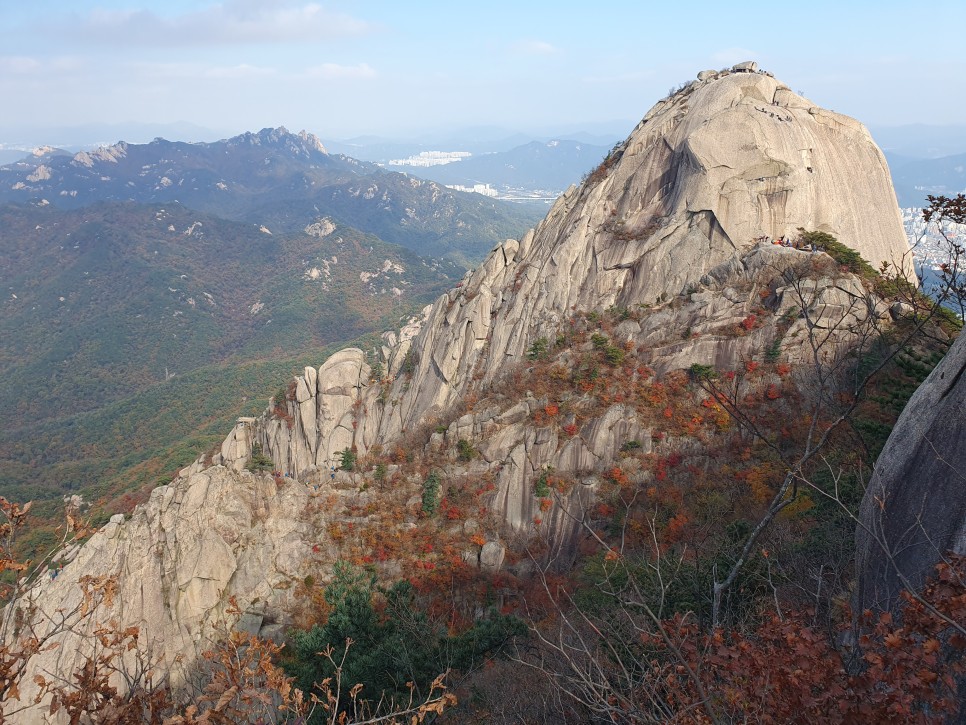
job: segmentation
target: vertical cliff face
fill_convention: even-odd
[[[335,453],[353,445],[362,454],[375,443],[387,445],[420,423],[443,415],[473,386],[493,383],[541,337],[551,338],[572,311],[654,304],[688,290],[721,283],[744,272],[743,261],[760,237],[792,236],[799,227],[828,231],[876,265],[886,262],[908,265],[908,248],[884,156],[858,121],[817,107],[766,73],[740,71],[707,73],[652,108],[635,130],[581,186],[567,191],[533,232],[500,245],[457,287],[426,310],[416,337],[394,341],[384,350],[389,381],[371,381],[363,352],[349,349],[299,381],[296,401],[289,403],[295,426],[268,415],[226,440],[221,461],[237,468],[245,464],[247,448],[235,444],[237,434],[258,441],[281,468],[302,473],[333,466]]]

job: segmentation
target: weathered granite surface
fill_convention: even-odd
[[[203,469],[198,464],[188,467],[173,483],[153,489],[149,502],[137,508],[129,519],[118,514],[82,546],[68,552],[65,566],[54,579],[43,575],[25,597],[4,612],[7,623],[16,618],[16,610],[37,607],[47,615],[34,614],[33,621],[43,635],[57,618],[56,610],[68,612],[80,604],[83,594],[78,582],[85,575],[116,577],[117,587],[113,601],[54,640],[61,645],[32,659],[30,672],[73,673],[91,652],[91,633],[97,626],[140,627],[138,654],[147,655],[178,686],[200,653],[209,647],[219,628],[231,629],[236,619],[227,613],[231,596],[248,616],[248,627],[257,630],[285,621],[286,604],[304,568],[307,554],[317,542],[327,546],[317,522],[305,514],[313,490],[293,482],[279,488],[270,477],[235,472],[219,466]],[[31,697],[36,688],[31,674],[20,686],[22,702]],[[16,722],[46,722],[39,709],[19,715]]]
[[[900,602],[899,595],[905,585],[902,579],[915,589],[920,588],[945,553],[966,554],[966,380],[966,337],[961,336],[908,402],[879,457],[862,502],[859,516],[861,524],[856,533],[857,557],[856,610],[896,611]]]
[[[294,426],[266,413],[246,432],[233,431],[221,452],[226,465],[238,467],[247,459],[247,440],[257,441],[281,468],[302,473],[333,466],[338,452],[353,445],[361,455],[377,443],[386,445],[423,422],[443,416],[471,387],[490,384],[523,359],[536,338],[553,336],[572,311],[655,305],[687,291],[712,290],[703,310],[663,319],[663,330],[710,329],[747,314],[747,297],[718,295],[731,285],[758,280],[800,259],[801,252],[756,244],[756,238],[792,235],[798,227],[827,230],[875,264],[902,259],[909,251],[884,158],[863,126],[853,119],[818,108],[770,76],[749,68],[710,74],[656,104],[612,158],[579,188],[573,187],[558,200],[544,221],[522,239],[503,242],[453,290],[425,310],[417,333],[384,348],[388,379],[373,382],[362,350],[345,350],[300,382],[297,403],[288,403]],[[654,356],[663,369],[698,362],[725,363],[748,351],[732,339],[703,339],[699,345],[677,344]],[[830,314],[847,307],[864,292],[856,281],[841,284],[830,279],[818,286]],[[636,341],[657,344],[661,329],[631,334]],[[790,343],[786,352],[793,361],[797,354]]]

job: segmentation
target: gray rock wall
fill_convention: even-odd
[[[897,422],[878,460],[861,505],[860,526],[857,532],[857,610],[896,611],[904,584],[902,578],[916,590],[921,586],[945,553],[966,554],[966,377],[966,337],[961,336],[912,397]]]

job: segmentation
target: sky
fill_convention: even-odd
[[[658,99],[702,70],[752,59],[816,103],[873,125],[966,123],[966,54],[960,37],[966,24],[966,1],[933,0],[924,11],[911,2],[848,0],[701,1],[679,2],[624,1],[386,0],[307,2],[303,0],[162,0],[0,0],[0,143],[41,136],[47,129],[124,123],[193,124],[204,129],[179,131],[219,137],[280,125],[336,140],[369,134],[403,139],[465,127],[493,126],[534,134],[632,127]]]

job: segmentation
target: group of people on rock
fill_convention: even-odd
[[[786,236],[782,236],[772,242],[772,244],[796,249],[801,251],[816,252],[820,251],[817,245],[815,247],[810,243],[801,241],[800,239],[794,240]]]
[[[816,253],[822,250],[817,245],[813,247],[811,243],[804,242],[799,239],[793,239],[789,236],[784,235],[774,240],[766,234],[756,238],[755,241],[762,244],[772,243],[772,245],[793,248],[797,250]]]

